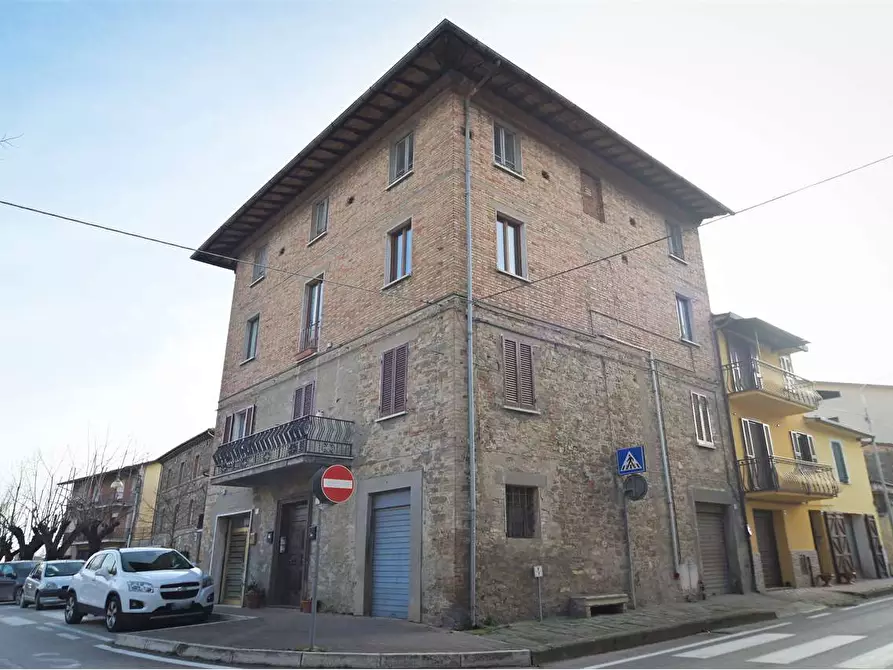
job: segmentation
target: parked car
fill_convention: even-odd
[[[65,603],[67,596],[67,590],[72,578],[84,565],[84,561],[78,560],[53,560],[38,564],[33,569],[24,582],[19,600],[20,607],[27,608],[29,604],[33,602],[37,610],[43,609],[44,605]]]
[[[14,600],[18,603],[23,585],[27,577],[38,563],[38,561],[13,561],[0,564],[0,601]]]
[[[167,548],[140,548],[105,549],[93,555],[71,580],[68,590],[65,611],[65,621],[69,624],[78,624],[86,613],[104,617],[106,628],[112,633],[156,619],[174,617],[191,617],[204,621],[212,614],[214,599],[213,580],[176,550]]]

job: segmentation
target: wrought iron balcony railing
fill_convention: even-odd
[[[216,475],[265,464],[303,454],[345,458],[352,458],[352,421],[309,415],[221,445],[213,456]]]
[[[729,394],[757,390],[809,407],[817,407],[821,398],[815,388],[814,383],[783,369],[756,358],[723,365],[724,386]]]
[[[750,458],[739,460],[739,468],[742,484],[746,493],[773,492],[796,494],[812,497],[836,497],[841,489],[831,466],[812,462],[774,456],[759,458]]]
[[[301,330],[300,347],[302,351],[317,351],[318,347],[319,333],[321,324],[318,322],[309,325]]]

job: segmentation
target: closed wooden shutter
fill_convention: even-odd
[[[731,592],[726,540],[725,535],[725,506],[696,503],[696,516],[702,573],[702,580],[706,594],[711,595],[727,593]]]
[[[506,405],[519,405],[517,342],[504,337],[503,341],[504,381],[504,393]]]
[[[394,364],[394,350],[389,350],[383,353],[381,360],[381,378],[380,401],[380,416],[388,416],[394,413],[393,408],[393,386]]]
[[[395,352],[394,379],[394,389],[393,412],[397,413],[405,411],[406,407],[407,363],[408,365],[408,344],[404,344],[396,348]]]
[[[315,389],[313,383],[310,383],[296,389],[294,399],[293,418],[297,419],[303,416],[307,416],[313,413]]]
[[[873,515],[864,515],[865,522],[874,563],[878,578],[888,578],[889,574],[888,567],[885,560],[876,520]]]
[[[828,512],[823,512],[824,516],[835,570],[838,576],[850,577],[854,571],[854,562],[852,550],[847,532],[846,521],[844,514]]]
[[[229,443],[232,439],[233,415],[228,415],[225,420],[224,432],[223,439],[223,443]]]
[[[503,338],[504,393],[506,405],[530,409],[534,409],[536,404],[533,374],[533,361],[532,348],[529,344],[521,343],[508,338]]]
[[[404,412],[406,408],[406,400],[408,357],[408,343],[387,351],[382,355],[381,364],[381,384],[380,413],[382,417]]]
[[[535,404],[535,400],[533,378],[533,371],[532,350],[530,344],[519,343],[519,362],[518,366],[519,382],[519,396],[520,406],[526,408],[534,408]]]
[[[601,221],[605,221],[601,180],[585,172],[581,172],[581,191],[583,210],[585,214],[592,216]]]

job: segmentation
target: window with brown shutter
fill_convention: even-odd
[[[406,411],[407,371],[408,363],[408,344],[404,344],[383,353],[381,359],[380,417],[386,417],[401,413]]]
[[[312,414],[314,409],[315,392],[314,383],[311,382],[295,390],[294,400],[293,419],[297,419]]]
[[[520,342],[507,338],[503,338],[504,393],[506,406],[527,409],[535,409],[536,405],[533,374],[533,364],[532,347],[528,344]]]
[[[254,422],[255,406],[252,405],[226,417],[223,443],[234,441],[253,434],[254,430]]]
[[[592,216],[603,222],[605,221],[604,205],[601,180],[581,170],[581,192],[583,209],[585,214]]]

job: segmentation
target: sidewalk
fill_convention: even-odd
[[[714,597],[704,601],[644,607],[620,614],[603,615],[585,619],[555,617],[542,621],[525,621],[476,632],[488,640],[497,640],[513,648],[530,650],[533,664],[537,665],[547,662],[612,651],[683,637],[701,632],[811,612],[826,608],[854,605],[870,598],[893,594],[893,579],[869,580],[851,585],[797,589],[780,589],[761,594],[729,595]]]

